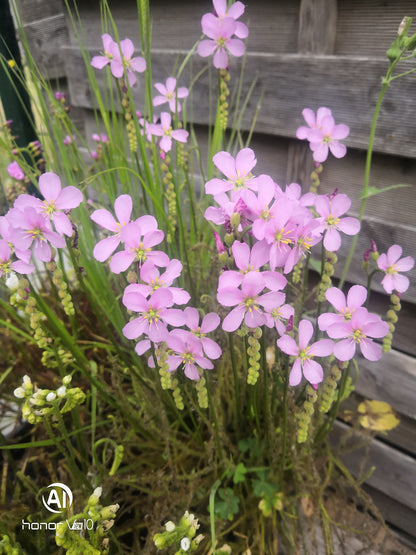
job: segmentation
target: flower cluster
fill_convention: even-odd
[[[173,545],[177,550],[175,553],[179,555],[184,555],[188,553],[192,553],[197,550],[199,545],[204,538],[205,537],[201,534],[195,537],[196,533],[200,526],[198,520],[192,515],[187,510],[177,525],[173,521],[168,521],[165,525],[165,531],[154,535],[153,540],[158,550],[164,549]]]
[[[217,343],[205,335],[216,329],[221,319],[214,313],[207,314],[200,325],[198,311],[190,306],[183,310],[173,307],[186,304],[190,299],[189,293],[181,288],[172,285],[175,279],[181,275],[182,265],[176,258],[171,260],[164,252],[151,249],[163,241],[164,233],[157,228],[157,221],[153,216],[145,215],[131,221],[132,201],[130,195],[121,195],[116,200],[114,206],[117,219],[106,209],[95,210],[91,216],[92,220],[114,234],[99,241],[94,249],[94,257],[102,263],[111,256],[110,269],[115,273],[125,272],[135,261],[140,276],[139,283],[135,273],[131,272],[131,282],[126,288],[123,295],[123,304],[128,310],[139,314],[123,327],[123,335],[129,339],[139,339],[135,349],[138,355],[142,355],[153,346],[167,344],[167,369],[172,372],[182,365],[186,376],[192,380],[199,380],[200,375],[199,369],[213,369],[212,359],[217,359],[221,354],[221,350]],[[113,254],[122,242],[124,248]],[[149,365],[154,366],[155,361],[150,357]],[[160,267],[166,268],[161,274]]]
[[[311,109],[305,108],[302,113],[308,127],[304,126],[299,127],[296,133],[297,138],[308,140],[311,149],[313,153],[313,157],[316,162],[321,163],[327,159],[329,151],[337,158],[341,158],[345,156],[346,152],[346,146],[339,141],[345,139],[349,133],[349,127],[344,124],[335,124],[330,108],[322,107],[317,110],[316,116]]]
[[[97,69],[101,69],[110,64],[110,69],[113,76],[119,79],[123,77],[125,72],[130,86],[133,86],[137,80],[134,72],[143,73],[146,68],[146,61],[141,57],[132,57],[134,52],[134,46],[131,40],[127,38],[123,40],[118,44],[109,34],[102,34],[103,50],[103,55],[96,56],[92,57],[91,66]]]
[[[233,3],[227,10],[227,4],[226,0],[213,0],[215,14],[209,13],[205,14],[201,20],[202,31],[208,38],[201,41],[198,45],[198,54],[202,57],[207,57],[213,54],[213,63],[215,68],[220,69],[226,69],[229,65],[229,54],[238,57],[242,57],[245,51],[245,46],[241,39],[248,37],[248,29],[246,25],[237,21],[244,12],[244,4],[238,1]],[[239,38],[233,38],[234,35]]]
[[[24,403],[22,409],[22,415],[29,423],[34,424],[40,422],[46,417],[54,414],[58,411],[62,414],[71,410],[75,407],[83,403],[85,399],[85,395],[79,387],[69,388],[72,378],[69,374],[62,379],[62,385],[55,390],[45,389],[38,389],[32,382],[29,376],[24,375],[22,385],[14,390],[14,396],[19,399],[24,399]]]
[[[65,236],[70,237],[73,233],[72,224],[68,216],[69,211],[77,207],[81,203],[83,196],[80,190],[73,186],[62,187],[59,177],[55,173],[48,172],[41,175],[39,179],[39,189],[45,200],[26,194],[21,194],[15,201],[13,206],[5,216],[0,217],[0,275],[4,274],[7,276],[12,270],[18,273],[29,274],[35,269],[30,261],[32,256],[39,261],[48,262],[53,258],[53,252],[51,247],[60,248],[65,247]]]

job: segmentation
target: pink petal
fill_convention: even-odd
[[[259,310],[247,310],[245,316],[245,324],[250,328],[255,328],[264,325],[265,321],[265,317],[263,313]]]
[[[236,26],[235,33],[234,33],[238,38],[243,39],[247,38],[249,33],[249,31],[248,26],[241,22],[236,22]]]
[[[309,127],[314,127],[316,122],[315,115],[314,111],[308,108],[305,108],[302,112],[302,114],[306,122]]]
[[[210,313],[209,313],[203,318],[201,326],[201,332],[205,334],[210,332],[214,330],[219,326],[220,322],[220,318],[217,313],[212,312]]]
[[[362,355],[367,359],[371,361],[379,361],[382,357],[382,351],[381,347],[371,340],[367,338],[360,341],[360,347]]]
[[[360,230],[360,224],[359,220],[353,217],[347,217],[340,220],[337,225],[337,228],[344,233],[348,235],[356,235]]]
[[[124,292],[122,301],[124,306],[129,310],[136,312],[146,312],[150,303],[147,300],[144,295],[139,292],[136,286],[139,284],[132,284],[126,288]]]
[[[196,381],[200,379],[200,375],[195,364],[191,363],[186,363],[184,369],[185,376],[190,379]]]
[[[220,35],[220,22],[216,16],[211,13],[206,13],[201,19],[201,25],[203,33],[212,39],[216,40]]]
[[[125,194],[120,196],[115,200],[114,207],[117,218],[119,223],[123,226],[129,222],[130,220],[132,209],[132,200],[129,194]]]
[[[117,78],[121,78],[123,76],[124,70],[122,63],[117,59],[113,59],[110,64],[111,72],[113,76]]]
[[[162,96],[155,96],[153,99],[152,104],[153,102],[153,106],[158,106],[163,104],[167,102],[167,101],[166,97]]]
[[[223,17],[226,15],[227,7],[226,0],[213,0],[213,3],[214,9],[216,13],[219,17]]]
[[[171,150],[172,146],[172,142],[171,138],[165,135],[166,136],[163,136],[159,143],[160,149],[164,151],[164,152],[168,152]]]
[[[345,194],[336,194],[334,198],[331,201],[331,211],[332,215],[336,218],[344,214],[350,209],[351,203],[351,199]]]
[[[110,59],[104,56],[94,56],[91,61],[91,66],[97,69],[101,69],[105,67],[106,65],[110,63]]]
[[[197,309],[192,307],[189,307],[185,308],[184,313],[186,320],[186,325],[191,329],[196,329],[199,325],[199,313]]]
[[[149,328],[147,333],[150,340],[156,343],[163,341],[165,341],[168,335],[168,331],[166,325],[164,322],[160,321],[155,321],[149,324]]]
[[[44,241],[36,240],[35,239],[34,245],[33,252],[36,258],[43,262],[48,262],[50,261],[52,256],[51,249],[48,243]]]
[[[350,131],[349,127],[347,125],[343,124],[338,124],[337,126],[336,124],[332,130],[331,135],[332,139],[339,140],[345,139],[348,135]]]
[[[205,39],[200,42],[197,49],[198,53],[201,57],[207,57],[213,54],[213,53],[216,49],[217,45],[215,41],[209,39]]]
[[[235,168],[239,176],[245,176],[249,174],[256,164],[257,160],[253,150],[249,148],[244,148],[237,153],[235,161]]]
[[[134,46],[131,40],[127,38],[121,41],[120,42],[120,47],[123,57],[130,59],[134,52]]]
[[[150,340],[146,340],[148,339],[140,341],[136,344],[135,350],[136,352],[139,356],[146,352],[146,351],[150,349],[151,345],[151,344]]]
[[[331,115],[327,115],[322,118],[320,125],[322,132],[325,136],[329,136],[332,135],[332,131],[335,125],[334,119]]]
[[[401,246],[397,245],[393,245],[388,249],[387,253],[387,257],[388,265],[390,266],[396,263],[399,259],[402,253],[402,249]]]
[[[229,332],[233,332],[240,326],[244,316],[245,311],[245,307],[241,306],[237,306],[227,315],[223,321],[222,326],[222,330]]]
[[[213,160],[215,166],[229,179],[233,181],[237,178],[236,168],[236,164],[234,158],[229,153],[225,151],[221,151],[214,155]]]
[[[205,190],[206,194],[217,195],[224,192],[231,190],[234,186],[230,183],[226,182],[226,181],[215,178],[214,178],[210,180],[205,184]]]
[[[54,173],[50,172],[46,172],[39,177],[39,188],[41,192],[44,197],[48,202],[52,201],[56,201],[61,191],[61,182],[59,177]]]
[[[245,7],[243,3],[239,1],[237,1],[232,4],[231,5],[226,13],[227,17],[230,17],[234,19],[238,19],[244,13]]]
[[[247,270],[249,262],[250,256],[250,247],[246,243],[235,241],[232,246],[232,251],[236,265],[240,270]]]
[[[333,346],[334,344],[332,340],[328,339],[324,339],[316,342],[311,345],[308,352],[312,355],[322,357],[326,357],[333,353]],[[310,382],[313,383],[319,383],[317,382]]]
[[[380,338],[384,337],[389,331],[389,327],[388,323],[382,320],[377,316],[373,321],[367,322],[362,325],[362,332],[366,335],[371,337]]]
[[[58,212],[53,215],[53,220],[55,227],[56,231],[61,235],[65,235],[71,237],[73,233],[72,225],[71,222],[66,214],[62,212]]]
[[[332,324],[326,329],[327,335],[333,339],[336,339],[348,337],[353,331],[351,325],[351,323],[347,323],[343,322],[344,323],[338,323]]]
[[[323,241],[325,249],[330,252],[334,252],[338,251],[341,245],[341,237],[338,231],[331,227],[326,230],[325,236]]]
[[[329,148],[334,157],[339,158],[337,159],[344,157],[346,154],[347,149],[345,145],[339,142],[335,141],[331,141],[329,144]]]
[[[217,359],[221,356],[222,352],[222,351],[220,347],[216,342],[209,338],[204,337],[201,340],[205,354],[211,359]]]
[[[154,86],[158,91],[164,98],[164,99],[166,103],[166,98],[168,93],[167,89],[165,85],[161,83],[155,83]]]
[[[276,343],[280,350],[289,355],[293,356],[297,356],[299,352],[299,349],[295,341],[292,337],[287,335],[284,335],[278,339]]]
[[[135,57],[130,60],[130,67],[135,71],[141,73],[145,71],[146,69],[146,61],[141,57]]]
[[[321,195],[316,198],[315,202],[315,206],[316,210],[321,217],[327,218],[330,214],[331,213],[329,200],[327,196],[325,195]]]
[[[159,244],[163,241],[164,237],[164,232],[161,230],[156,230],[145,234],[143,238],[143,247],[147,249],[147,248],[151,248]]]
[[[312,148],[313,152],[313,159],[317,162],[323,163],[327,158],[328,156],[328,147],[327,143],[321,143],[315,147],[313,149],[312,146],[315,144],[311,142],[311,148]]]
[[[125,325],[122,330],[123,335],[128,339],[135,339],[141,335],[147,330],[148,324],[144,317],[140,316],[140,317],[136,318]]]
[[[227,68],[229,64],[229,60],[228,55],[225,49],[221,47],[216,50],[216,51],[214,55],[213,62],[215,68],[220,69],[225,69]]]
[[[310,359],[306,359],[303,364],[303,373],[305,378],[309,383],[313,384],[317,384],[323,381],[323,370],[321,365],[315,361]]]
[[[173,130],[171,133],[172,138],[179,142],[186,143],[188,139],[188,135],[189,135],[188,131],[181,129],[177,129],[179,130]]]
[[[325,295],[327,300],[332,304],[337,311],[341,312],[347,307],[345,297],[341,290],[335,287],[332,287],[327,290]]]
[[[219,290],[217,293],[217,298],[218,302],[224,306],[234,306],[241,303],[244,299],[244,296],[241,290],[232,288],[226,288],[228,289]]]
[[[177,98],[182,99],[182,98],[186,98],[189,94],[189,90],[185,87],[179,87],[177,91]]]
[[[113,273],[118,274],[124,271],[131,265],[135,258],[135,254],[127,251],[122,251],[115,254],[112,258],[110,262],[110,268]]]
[[[342,324],[344,320],[342,315],[338,314],[330,313],[324,313],[319,316],[318,321],[318,326],[320,330],[325,331],[332,325],[341,323]]]
[[[167,323],[175,327],[178,327],[186,324],[186,320],[185,316],[182,310],[178,309],[169,309],[166,313],[163,318],[166,322]]]
[[[394,274],[396,275],[393,275],[394,286],[395,290],[401,293],[405,292],[409,287],[409,279],[405,276],[398,274]]]
[[[232,55],[236,57],[240,57],[244,55],[245,50],[245,46],[243,42],[239,39],[230,39],[226,42],[226,46],[228,50]]]
[[[218,290],[221,290],[229,288],[237,289],[241,284],[242,280],[244,276],[241,272],[234,271],[226,271],[220,275],[218,285]]]
[[[412,269],[414,265],[414,260],[412,257],[408,256],[398,260],[395,264],[395,268],[399,271],[403,272],[404,271],[408,271]]]
[[[352,359],[355,356],[356,344],[353,338],[348,338],[340,341],[334,345],[334,349],[333,353],[336,358],[342,361],[347,361]]]
[[[314,331],[313,326],[310,321],[306,320],[301,320],[299,324],[299,347],[301,350],[305,349],[308,345],[313,335]]]
[[[248,272],[244,277],[242,281],[242,285],[241,287],[243,292],[245,296],[252,298],[256,297],[261,293],[265,286],[264,281],[261,275],[257,272]]]
[[[56,200],[56,208],[62,210],[67,210],[75,208],[79,206],[83,199],[83,195],[81,191],[77,188],[73,186],[67,186],[61,190],[60,194]]]
[[[93,221],[102,227],[109,230],[114,232],[118,232],[117,222],[109,211],[104,209],[98,209],[93,212],[90,217]]]
[[[391,294],[395,288],[395,282],[393,278],[392,274],[386,274],[383,279],[382,278],[381,284],[385,291],[389,294]]]
[[[291,371],[289,377],[289,385],[291,386],[295,386],[299,384],[302,378],[302,371],[301,362],[299,358],[297,358],[294,363]]]
[[[367,291],[365,287],[359,285],[355,285],[350,288],[347,297],[347,305],[350,310],[355,309],[363,305],[367,297]]]

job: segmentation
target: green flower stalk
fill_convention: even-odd
[[[262,336],[262,332],[261,328],[257,327],[254,331],[252,335],[248,337],[248,342],[249,346],[247,350],[248,359],[249,365],[248,369],[247,382],[250,385],[255,385],[258,379],[260,366],[259,361],[261,356],[260,352],[261,348],[261,345],[259,340]]]
[[[230,75],[227,69],[219,69],[219,81],[220,93],[218,105],[221,130],[225,131],[227,126],[228,118],[228,111],[229,105],[227,100],[230,94],[228,86],[230,79]]]
[[[155,351],[157,363],[158,363],[162,389],[167,390],[172,388],[172,374],[169,370],[169,365],[167,364],[167,360],[168,356],[166,343],[161,343]]]
[[[136,153],[138,147],[136,130],[136,126],[133,118],[133,114],[127,90],[123,85],[123,96],[122,101],[123,113],[126,124],[126,128],[128,136],[130,152]]]
[[[64,311],[65,311],[66,315],[71,316],[75,315],[75,309],[72,300],[72,298],[68,290],[68,285],[64,279],[64,275],[62,270],[56,266],[55,262],[51,261],[46,264],[47,269],[54,273],[52,278],[53,284],[58,288],[58,296],[60,297]]]
[[[161,151],[161,155],[165,156],[164,161],[161,167],[163,174],[163,183],[166,189],[165,196],[168,206],[168,219],[171,225],[170,226],[167,235],[167,239],[168,243],[172,243],[173,239],[173,233],[177,226],[177,200],[171,165],[171,159],[169,155]]]
[[[324,251],[323,256],[323,264],[321,278],[318,289],[318,296],[317,298],[318,302],[325,302],[325,294],[327,290],[331,287],[332,283],[331,277],[333,276],[335,269],[335,265],[337,262],[337,256],[334,252]]]
[[[342,368],[346,366],[344,362],[339,365],[334,363],[331,367],[330,373],[325,379],[322,386],[322,397],[321,401],[319,405],[319,411],[324,414],[330,410],[332,405],[336,398],[337,394],[337,387],[342,375]]]
[[[383,342],[383,346],[382,348],[384,353],[390,351],[392,347],[392,342],[393,336],[398,318],[398,314],[401,309],[400,297],[397,293],[393,293],[390,297],[390,307],[386,315],[386,320],[389,325],[389,333],[384,337]]]
[[[306,398],[300,411],[296,416],[297,421],[298,425],[297,432],[297,439],[298,443],[303,443],[307,441],[309,427],[311,422],[311,418],[314,412],[314,406],[318,398],[318,393],[312,386],[308,384],[306,388]]]
[[[208,408],[208,394],[206,386],[206,381],[204,377],[201,377],[196,383],[196,388],[198,396],[198,403],[200,407],[204,409]]]

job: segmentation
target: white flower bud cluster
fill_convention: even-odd
[[[66,412],[85,401],[85,394],[78,388],[68,388],[73,378],[69,375],[65,376],[62,381],[62,385],[58,387],[55,391],[47,389],[39,389],[33,385],[29,376],[25,375],[23,378],[22,385],[14,390],[14,396],[19,399],[25,399],[24,403],[22,407],[22,415],[29,423],[34,424],[40,422],[44,418],[59,410],[61,414]],[[61,406],[63,400],[66,402]]]

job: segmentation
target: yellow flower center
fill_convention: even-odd
[[[147,313],[143,315],[146,320],[148,320],[149,324],[155,323],[159,321],[160,317],[157,311],[151,307],[150,307],[147,312]]]
[[[353,336],[352,336],[354,340],[358,343],[360,343],[363,339],[367,338],[366,337],[360,329],[356,329],[358,330],[355,330]]]
[[[0,271],[6,274],[10,273],[10,261],[2,261],[4,262],[0,262]]]
[[[327,218],[326,220],[329,227],[336,227],[338,224],[340,220],[340,218],[335,218],[331,213]]]
[[[32,239],[37,239],[44,240],[44,238],[42,235],[42,231],[38,228],[34,229],[25,231]]]
[[[275,239],[277,244],[283,243],[284,244],[288,244],[292,243],[292,240],[289,238],[284,236],[290,233],[288,232],[290,231],[285,231],[284,226],[281,230],[277,231],[275,235]]]
[[[142,243],[140,243],[139,247],[137,247],[134,251],[136,255],[136,260],[142,262],[144,262],[147,258],[147,253],[152,249],[148,248],[144,248]]]
[[[312,358],[313,355],[308,354],[310,347],[308,346],[304,349],[300,350],[298,355],[300,359],[301,357],[302,362],[303,362]]]
[[[249,312],[251,312],[254,310],[259,310],[258,304],[256,300],[257,299],[255,299],[248,297],[247,297],[244,302],[245,305]]]

